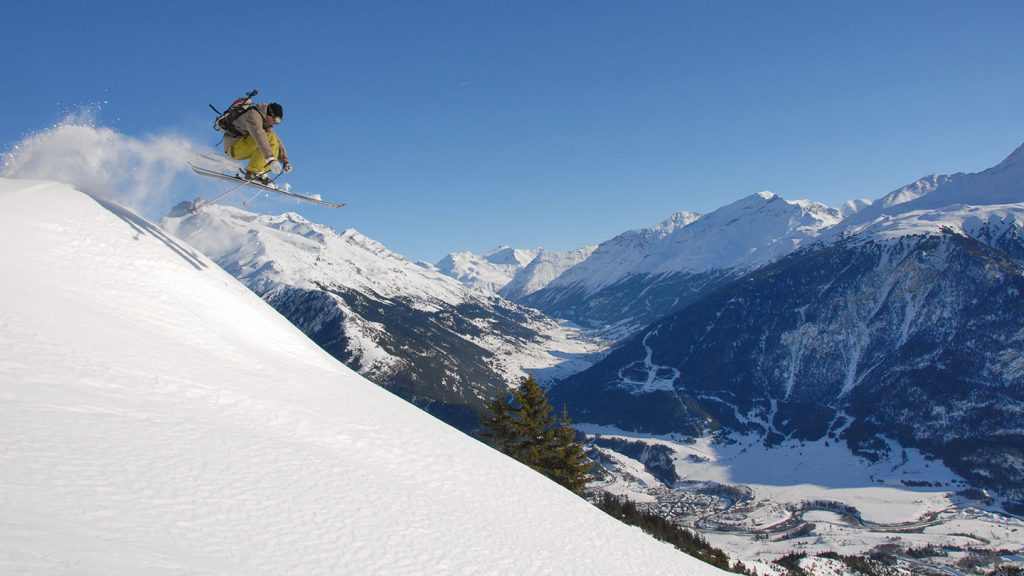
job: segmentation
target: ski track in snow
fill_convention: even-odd
[[[668,366],[657,365],[653,361],[653,350],[648,344],[648,339],[657,335],[659,330],[654,330],[645,336],[642,343],[645,349],[645,356],[642,366],[638,367],[640,363],[635,362],[620,370],[618,375],[622,386],[628,389],[634,394],[639,394],[657,391],[673,391],[675,382],[681,374],[678,369]],[[638,370],[646,373],[646,378],[642,380],[636,380],[629,377],[626,372],[631,370]]]

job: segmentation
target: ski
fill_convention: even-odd
[[[319,198],[296,193],[280,188],[263,184],[242,178],[238,176],[224,173],[216,170],[212,170],[200,167],[188,162],[188,164],[197,174],[239,184],[235,187],[248,186],[269,192],[279,194],[299,200],[308,202],[322,206],[333,208],[340,208],[346,205],[343,203],[335,203],[319,199]],[[234,190],[233,188],[227,192]]]

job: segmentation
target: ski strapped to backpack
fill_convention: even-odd
[[[209,105],[218,115],[214,122],[214,129],[233,137],[242,137],[243,135],[233,126],[233,122],[243,113],[253,108],[252,100],[258,93],[259,89],[255,88],[242,97],[237,99],[223,112],[218,111],[212,104]]]

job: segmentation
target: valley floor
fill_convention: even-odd
[[[758,437],[734,435],[722,438],[641,437],[608,428],[582,425],[603,472],[590,488],[629,498],[639,506],[699,532],[713,545],[757,572],[772,572],[772,561],[788,554],[862,556],[878,552],[901,559],[900,566],[911,572],[934,570],[950,573],[991,570],[998,565],[1023,565],[1024,523],[975,490],[939,462],[891,442],[889,456],[873,463],[851,454],[844,444],[826,442],[791,442],[767,449]],[[615,449],[617,442],[633,448]],[[648,449],[637,449],[637,441]]]

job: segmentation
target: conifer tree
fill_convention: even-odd
[[[480,421],[483,432],[479,435],[492,445],[505,454],[512,455],[516,449],[518,434],[507,397],[501,394],[485,404],[490,414],[484,415]]]
[[[576,441],[576,433],[564,407],[561,418],[554,417],[544,390],[532,376],[521,379],[520,386],[508,394],[502,394],[486,404],[491,413],[482,417],[483,436],[502,452],[520,461],[576,493],[581,493],[589,479],[589,471],[591,464],[586,457],[582,444]]]

